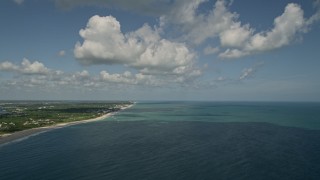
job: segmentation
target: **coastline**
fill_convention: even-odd
[[[43,133],[49,131],[56,129],[57,129],[74,125],[81,124],[103,120],[110,117],[119,112],[132,107],[135,104],[132,104],[128,106],[121,107],[119,111],[114,112],[105,114],[101,116],[95,118],[77,121],[64,123],[59,123],[54,125],[42,127],[35,128],[23,130],[24,131],[19,131],[9,134],[4,134],[0,135],[0,146],[16,141],[24,140],[25,139],[29,137]]]

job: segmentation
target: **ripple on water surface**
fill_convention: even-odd
[[[32,179],[36,178],[51,179],[94,179],[98,178],[109,179],[227,179],[318,179],[320,170],[320,131],[278,126],[266,123],[219,123],[197,122],[158,122],[147,121],[127,122],[105,121],[90,124],[74,126],[45,133],[31,138],[27,141],[20,142],[1,148],[0,176],[4,179]]]

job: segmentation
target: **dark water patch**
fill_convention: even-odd
[[[38,136],[33,137],[28,140],[0,148],[1,159],[0,164],[0,179],[320,179],[320,131],[278,126],[266,123],[228,123],[149,121],[121,122],[110,121],[75,126],[57,130]]]

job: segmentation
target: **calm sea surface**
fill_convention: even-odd
[[[320,179],[320,103],[270,103],[194,102],[149,102],[147,103],[138,103],[133,107],[121,112],[106,120],[91,123],[72,126],[51,131],[27,138],[27,139],[0,146],[0,180],[32,179],[164,179]]]

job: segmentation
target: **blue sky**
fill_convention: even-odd
[[[320,54],[320,0],[285,0],[281,1],[275,0],[266,1],[262,0],[148,0],[129,1],[125,0],[13,0],[0,1],[0,99],[11,100],[39,100],[43,99],[56,100],[181,100],[240,101],[320,101],[320,64],[319,60]]]

